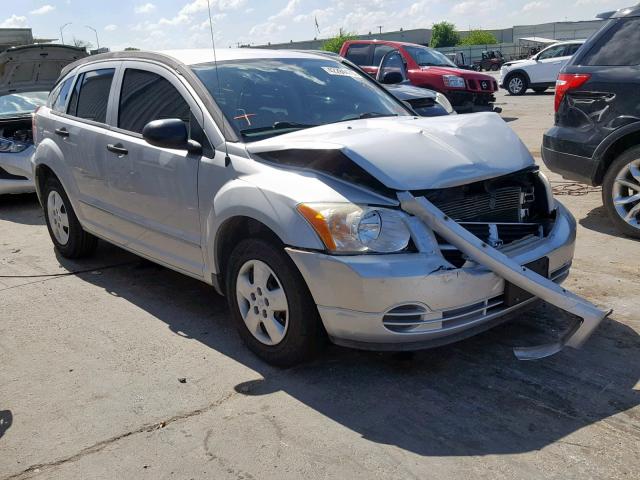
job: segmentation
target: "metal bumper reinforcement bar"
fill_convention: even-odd
[[[424,197],[416,198],[408,192],[399,192],[398,196],[403,210],[419,218],[431,229],[474,261],[485,266],[507,281],[545,301],[576,316],[577,317],[568,330],[555,342],[539,346],[514,348],[515,356],[521,360],[534,360],[554,355],[565,347],[580,348],[594,332],[598,326],[612,311],[605,312],[586,300],[568,291],[552,281],[528,269],[484,242],[450,218]]]

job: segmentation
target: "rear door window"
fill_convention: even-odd
[[[67,102],[68,97],[71,91],[72,84],[75,77],[70,77],[63,82],[56,89],[52,96],[54,100],[51,108],[55,111],[59,112],[64,113]]]
[[[118,120],[118,128],[140,134],[148,123],[154,120],[177,118],[190,123],[190,107],[175,87],[166,79],[152,72],[134,69],[126,69],[120,97]]]
[[[563,56],[570,56],[574,55],[579,48],[580,48],[581,44],[571,44],[566,45],[564,53],[563,51]]]
[[[370,66],[370,44],[353,44],[349,46],[347,51],[346,58],[354,63],[359,66]]]
[[[598,38],[593,46],[583,57],[579,63],[582,65],[593,66],[629,66],[640,65],[640,18],[632,18],[616,20],[614,24]]]
[[[68,110],[69,114],[80,118],[100,123],[106,123],[106,118],[109,95],[115,71],[116,70],[115,69],[102,69],[86,72],[80,75],[72,94]]]

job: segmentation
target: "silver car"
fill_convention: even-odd
[[[76,62],[66,69],[47,103],[36,115],[37,149],[33,158],[37,187],[53,243],[63,256],[75,258],[93,253],[97,237],[209,284],[227,296],[233,320],[250,350],[277,366],[296,364],[318,351],[327,335],[336,344],[365,349],[412,350],[455,341],[497,324],[507,314],[540,298],[580,316],[578,327],[554,344],[518,352],[520,358],[536,358],[554,353],[565,345],[576,347],[584,342],[606,314],[556,285],[568,276],[574,251],[576,225],[570,213],[552,197],[548,182],[538,171],[529,152],[505,123],[493,113],[420,119],[366,75],[335,59],[302,52],[239,49],[218,51],[194,50],[159,53],[127,52],[99,55]]]
[[[35,110],[46,103],[51,89],[55,84],[62,68],[78,59],[87,56],[86,50],[74,47],[48,44],[14,47],[0,53],[0,195],[35,192],[35,187],[32,173],[31,158],[35,150],[32,132],[32,117]]]

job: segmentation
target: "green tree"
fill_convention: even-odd
[[[489,45],[496,44],[499,42],[496,38],[491,32],[482,30],[471,30],[467,36],[463,38],[459,44],[464,46],[475,45]]]
[[[127,47],[123,50],[126,51],[139,51],[139,48],[131,47]]]
[[[344,32],[341,30],[339,34],[327,40],[321,48],[322,50],[337,53],[339,53],[341,48],[345,41],[356,39],[356,35],[348,32]]]
[[[430,44],[431,48],[448,47],[455,46],[460,42],[460,38],[457,32],[454,24],[446,21],[442,21],[433,25],[432,32],[432,36]]]

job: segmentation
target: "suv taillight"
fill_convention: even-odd
[[[591,74],[571,74],[561,73],[556,81],[555,94],[555,112],[558,112],[560,105],[566,94],[570,90],[578,88],[591,78]]]
[[[37,130],[36,117],[38,112],[42,106],[38,106],[35,110],[32,115],[32,140],[34,145],[38,144],[37,143]]]

